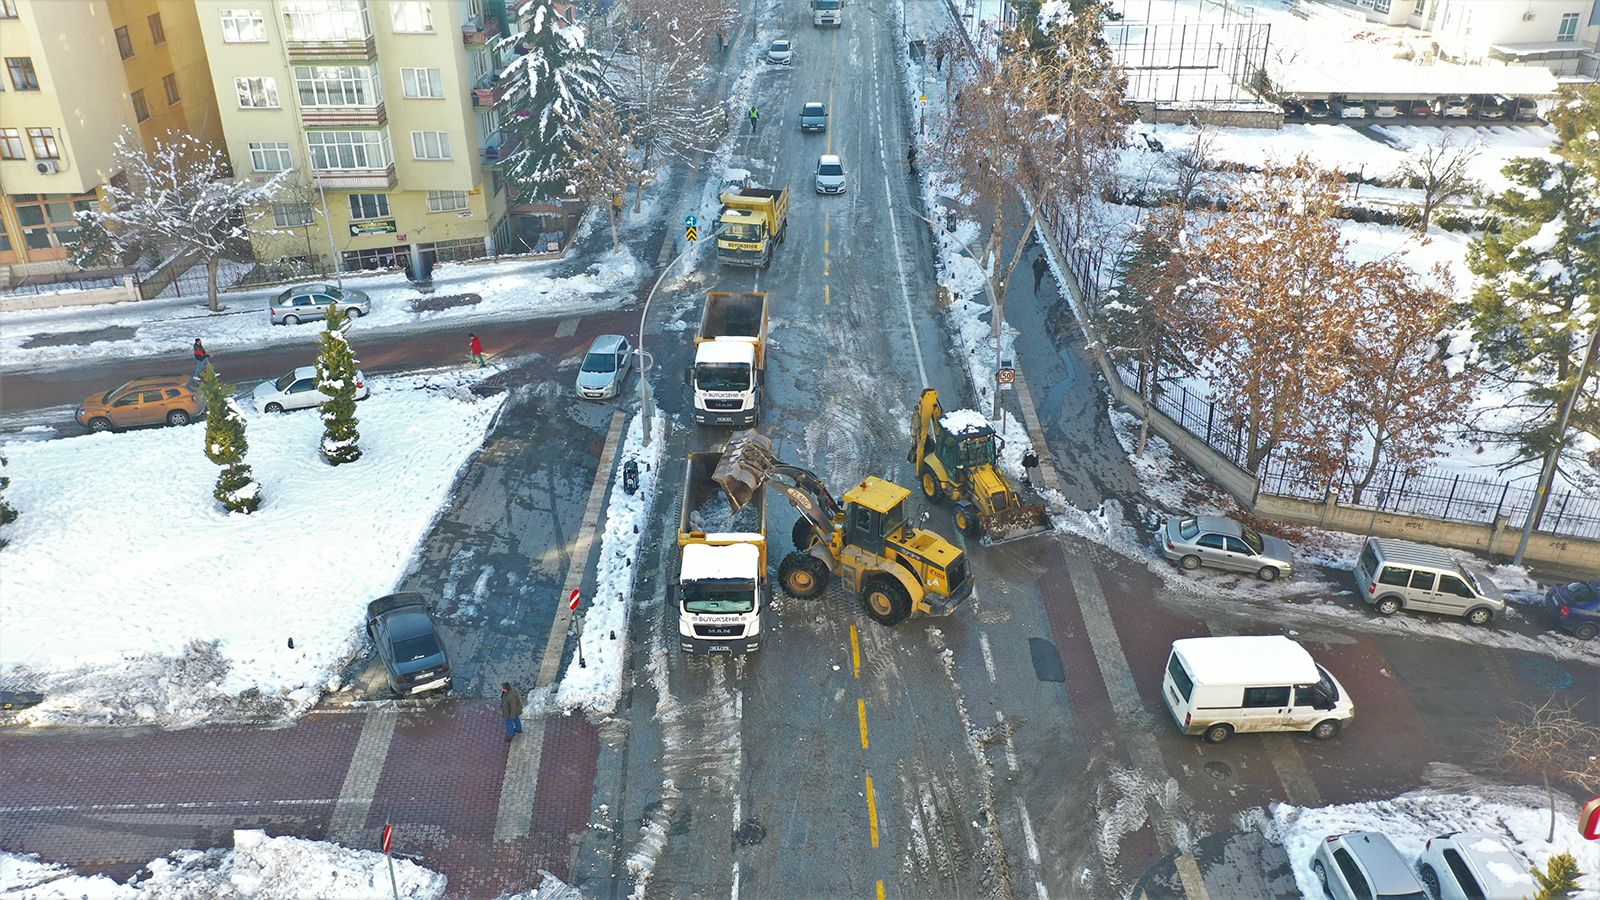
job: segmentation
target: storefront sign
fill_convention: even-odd
[[[394,219],[374,221],[349,223],[349,231],[351,236],[357,236],[377,234],[392,234],[397,232],[397,224]]]

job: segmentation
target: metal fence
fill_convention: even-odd
[[[1270,25],[1250,19],[1218,23],[1188,21],[1167,23],[1133,19],[1144,10],[1137,4],[1124,21],[1107,24],[1104,33],[1111,50],[1127,76],[1129,100],[1179,103],[1200,102],[1243,102],[1257,99],[1249,89],[1250,80],[1265,69],[1270,39]]]

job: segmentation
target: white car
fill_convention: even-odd
[[[1352,99],[1341,100],[1338,108],[1340,119],[1363,119],[1367,117],[1367,110],[1363,101]]]
[[[793,53],[792,42],[787,39],[775,39],[770,44],[766,54],[766,59],[768,63],[784,65],[791,65],[793,61]]]
[[[816,172],[815,187],[817,194],[843,194],[846,190],[846,178],[841,159],[838,155],[826,154],[820,156]]]
[[[1453,832],[1429,839],[1418,863],[1418,872],[1423,883],[1437,900],[1468,900],[1475,897],[1484,900],[1513,900],[1534,895],[1539,888],[1528,872],[1530,867],[1510,849],[1501,838],[1491,834],[1476,832]]]
[[[603,400],[619,396],[633,363],[634,351],[624,336],[612,334],[599,335],[592,343],[579,366],[576,382],[577,396],[586,399]]]
[[[260,412],[275,413],[317,406],[328,398],[317,387],[316,368],[303,365],[275,380],[264,381],[255,388],[252,395],[256,407]],[[364,373],[358,370],[356,374],[357,401],[370,396]]]

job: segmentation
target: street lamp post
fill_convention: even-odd
[[[646,445],[650,445],[652,438],[652,421],[655,412],[652,393],[648,384],[649,356],[644,349],[643,342],[646,321],[650,304],[656,292],[667,278],[673,267],[682,259],[698,248],[696,242],[689,242],[688,246],[669,262],[650,290],[641,313],[637,350],[641,360],[640,383],[640,400],[643,419],[643,440]],[[716,232],[708,236],[708,240],[715,240]]]

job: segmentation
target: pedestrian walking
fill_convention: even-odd
[[[759,113],[758,108],[753,104],[748,111],[748,118],[750,126],[750,131],[752,134],[756,132],[758,123]]]
[[[1034,290],[1034,295],[1038,295],[1044,277],[1048,270],[1048,263],[1042,250],[1034,261],[1032,266],[1035,279]]]
[[[193,354],[195,361],[195,368],[191,380],[194,381],[199,381],[204,370],[207,365],[211,364],[211,357],[204,347],[200,339],[196,338],[193,345]]]
[[[522,733],[521,715],[523,710],[523,703],[519,692],[508,682],[503,682],[501,688],[501,711],[506,733],[506,741],[510,742],[515,735]]]
[[[469,350],[471,358],[481,367],[485,365],[485,360],[482,342],[480,338],[474,333],[469,335]]]
[[[945,54],[945,49],[941,46],[936,49],[935,55],[936,65],[936,70],[942,73],[942,65]]]
[[[907,155],[908,165],[914,176],[916,172],[917,139],[914,135],[909,138]]]

